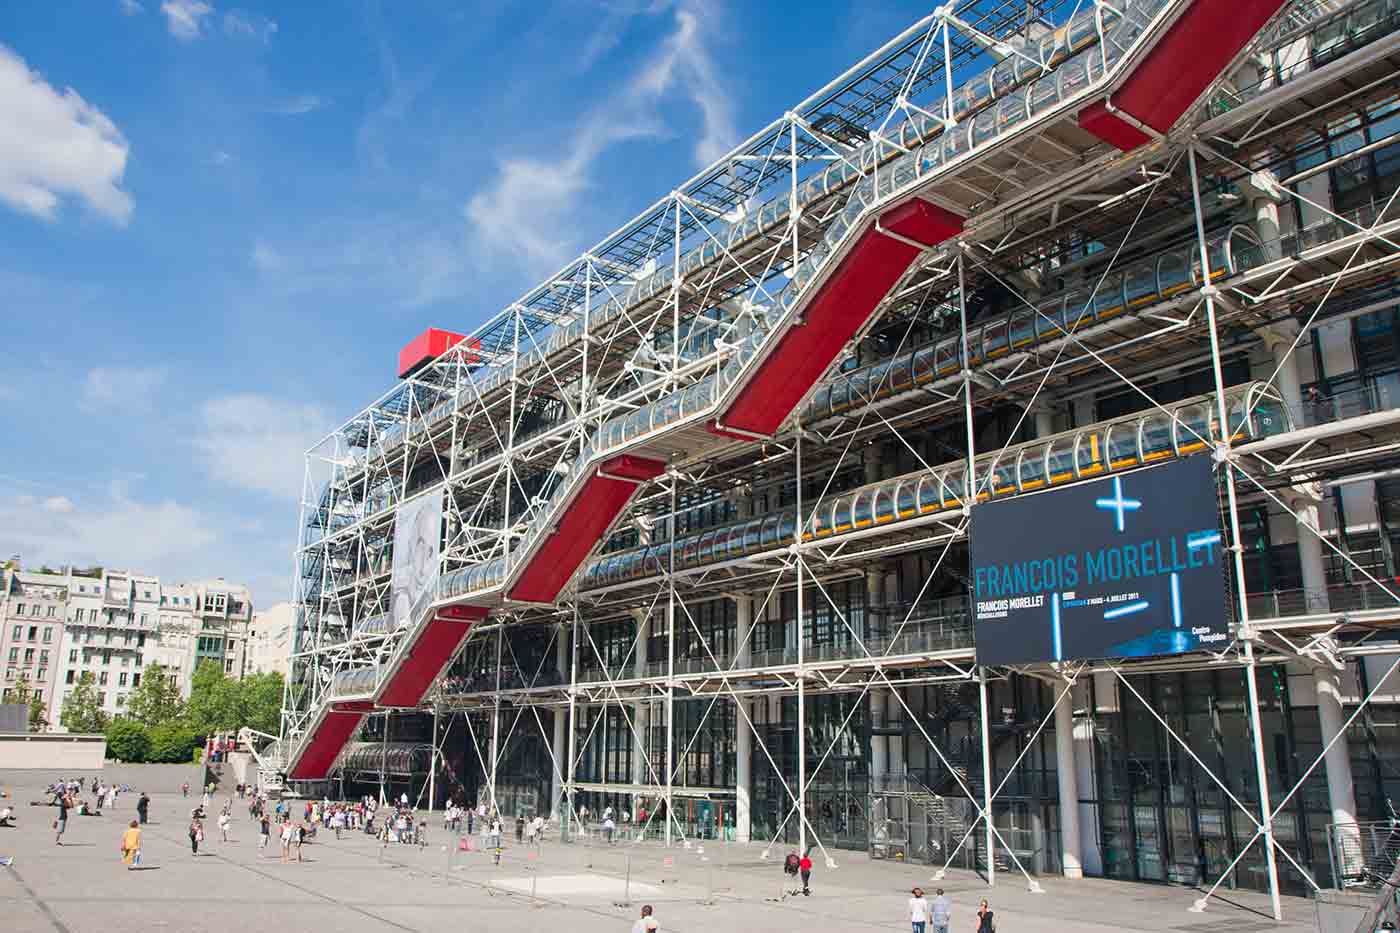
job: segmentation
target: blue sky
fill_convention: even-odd
[[[778,4],[567,0],[535,3],[384,2],[227,4],[210,0],[48,0],[0,5],[0,337],[0,559],[17,552],[27,564],[96,561],[181,579],[220,576],[249,583],[261,607],[288,596],[304,449],[392,385],[398,348],[427,326],[469,330],[587,246],[929,10],[913,2],[806,3],[795,20]]]

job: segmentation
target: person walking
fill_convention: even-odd
[[[803,888],[802,892],[804,896],[810,896],[810,880],[812,869],[812,862],[809,855],[804,854],[800,860],[799,867]]]
[[[132,820],[123,834],[120,845],[123,861],[129,870],[141,865],[141,831],[137,820]]]
[[[996,927],[994,917],[994,913],[989,907],[987,900],[983,899],[980,903],[979,909],[977,913],[978,923],[976,929],[976,933],[995,933]]]
[[[300,863],[303,861],[302,852],[302,847],[305,837],[305,826],[299,821],[292,832],[292,845],[295,851],[296,862]]]
[[[285,863],[290,861],[290,855],[293,829],[289,818],[283,820],[280,830],[280,861]]]
[[[62,846],[61,838],[66,829],[68,813],[72,806],[72,798],[65,792],[61,792],[57,797],[58,813],[53,825],[56,835],[54,844]]]
[[[189,790],[189,785],[187,781],[181,784],[182,797],[187,798]]]
[[[218,825],[221,835],[221,841],[225,843],[229,842],[228,833],[231,821],[231,817],[227,806],[225,807],[218,818]]]
[[[925,933],[930,914],[929,905],[921,888],[916,887],[912,889],[912,895],[908,903],[912,933]]]
[[[641,908],[639,919],[634,924],[632,928],[632,933],[650,933],[659,929],[659,925],[654,916],[653,906],[648,904]]]
[[[139,823],[143,825],[148,822],[150,799],[146,793],[142,792],[138,799],[136,807],[137,815]]]
[[[930,907],[930,920],[933,927],[933,933],[949,933],[951,922],[951,902],[945,895],[944,890],[940,888],[936,890],[936,896]]]
[[[270,837],[270,820],[265,813],[259,818],[259,858],[264,857],[263,854],[268,845]]]
[[[518,813],[515,823],[515,831],[517,840],[517,844],[522,844],[524,840],[524,834],[526,821],[523,813]]]
[[[192,855],[197,857],[199,844],[203,841],[204,836],[204,832],[201,820],[197,816],[192,818],[188,830],[188,836],[190,840]]]

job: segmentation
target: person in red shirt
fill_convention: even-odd
[[[803,896],[810,896],[810,878],[812,870],[812,862],[809,855],[804,854],[799,863],[799,870],[803,886]]]

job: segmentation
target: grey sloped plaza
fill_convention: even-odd
[[[292,930],[523,931],[566,929],[578,933],[629,929],[642,902],[654,904],[663,931],[906,930],[905,903],[912,884],[930,886],[926,867],[872,865],[862,853],[846,853],[834,871],[817,867],[811,897],[782,897],[778,859],[764,861],[759,846],[734,846],[667,850],[650,844],[629,848],[546,842],[532,859],[522,846],[507,849],[499,866],[475,846],[463,853],[434,820],[427,846],[381,846],[371,837],[349,832],[339,842],[325,829],[316,843],[305,845],[302,864],[281,864],[274,847],[260,854],[255,829],[237,799],[231,841],[224,845],[212,830],[197,857],[191,855],[185,833],[191,799],[181,799],[178,786],[200,778],[196,768],[113,766],[102,778],[131,784],[132,791],[101,817],[72,817],[62,848],[53,845],[50,808],[27,806],[56,775],[0,771],[0,784],[20,803],[18,828],[0,831],[0,854],[14,859],[0,874],[0,903],[6,931],[223,931],[231,928]],[[1289,899],[1283,926],[1267,918],[1268,897],[1252,893],[1215,900],[1206,915],[1187,911],[1196,893],[1185,889],[1090,880],[1046,882],[1047,894],[1032,895],[1019,885],[1001,884],[990,890],[972,873],[953,872],[942,884],[954,902],[953,929],[971,929],[978,899],[986,896],[997,911],[1001,931],[1125,931],[1314,930],[1312,903]],[[118,840],[141,789],[152,796],[151,823],[143,830],[143,871],[126,871],[118,855]],[[625,898],[630,858],[632,907],[617,906]]]

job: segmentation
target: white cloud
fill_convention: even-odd
[[[109,410],[132,412],[147,412],[153,407],[156,392],[161,388],[167,377],[166,370],[159,368],[144,368],[99,367],[91,369],[85,378],[78,406],[85,411],[94,412]]]
[[[189,41],[199,38],[203,32],[204,20],[214,12],[213,6],[201,0],[164,0],[160,8],[166,17],[168,29],[171,35],[182,41]]]
[[[119,5],[122,13],[127,16],[134,16],[144,12],[144,6],[137,0],[120,0]]]
[[[298,95],[276,103],[267,108],[267,112],[282,115],[300,115],[312,112],[326,106],[326,101],[318,95],[306,93]]]
[[[332,427],[330,416],[317,406],[288,404],[284,399],[250,393],[215,398],[205,403],[201,411],[201,425],[194,438],[194,445],[206,471],[212,478],[232,486],[291,500],[299,499],[304,472],[304,452]]]
[[[554,151],[544,158],[513,156],[500,159],[497,175],[490,185],[470,198],[464,209],[475,241],[487,254],[511,256],[536,275],[551,272],[575,255],[578,249],[573,216],[581,196],[589,188],[593,165],[604,150],[622,141],[667,135],[667,128],[660,111],[677,92],[684,94],[700,111],[701,125],[694,154],[698,163],[707,165],[727,152],[736,137],[732,111],[705,40],[702,16],[688,6],[674,10],[675,29],[658,51],[611,100],[584,118],[561,151]],[[657,6],[636,12],[656,12]]]
[[[223,16],[223,28],[226,35],[236,38],[254,39],[267,43],[278,30],[278,23],[262,15],[249,13],[241,10],[233,10]]]
[[[61,198],[73,196],[121,225],[128,221],[134,208],[131,196],[120,188],[130,147],[117,126],[70,87],[60,93],[7,47],[0,45],[0,142],[0,199],[18,210],[49,220],[55,219]]]
[[[214,539],[211,522],[197,511],[172,500],[144,503],[121,495],[84,507],[62,496],[37,500],[29,496],[0,497],[0,551],[21,554],[26,565],[71,563],[80,564],[112,561],[137,569],[155,568],[158,564],[206,546]]]

